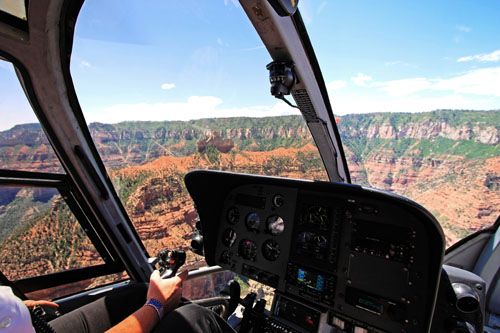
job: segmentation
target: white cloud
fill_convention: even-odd
[[[319,14],[323,11],[327,4],[327,1],[322,1],[318,7],[317,10],[317,14]]]
[[[368,87],[370,86],[367,82],[372,80],[372,77],[369,76],[362,73],[358,73],[356,77],[352,77],[351,80],[352,81],[357,85],[363,87]]]
[[[235,7],[239,8],[240,6],[237,0],[231,0],[231,1]],[[229,2],[228,0],[224,0],[224,4],[227,6]]]
[[[473,70],[459,76],[447,79],[437,79],[432,86],[432,90],[443,91],[452,91],[456,93],[471,94],[500,97],[500,67],[493,67],[487,68]]]
[[[432,88],[432,83],[428,80],[424,78],[412,78],[408,79],[396,80],[391,81],[381,82],[376,82],[371,85],[379,88],[377,90],[385,93],[393,97],[398,97],[407,96],[420,91]]]
[[[80,66],[83,67],[90,68],[92,67],[90,63],[84,60],[83,59],[80,63]]]
[[[496,62],[500,61],[500,50],[496,50],[491,53],[485,54],[481,54],[470,56],[462,57],[457,60],[457,62],[464,62],[476,60],[476,61],[485,62]]]
[[[263,45],[260,46],[248,48],[240,49],[240,51],[253,51],[263,49],[266,47]]]
[[[171,83],[165,83],[161,85],[161,89],[165,90],[169,90],[174,88],[175,86],[175,84]]]
[[[335,80],[337,81],[333,81],[326,84],[326,86],[329,91],[332,91],[340,89],[346,86],[347,82],[342,80]]]
[[[461,94],[470,94],[500,97],[500,67],[491,67],[489,68],[475,69],[454,77],[444,79],[440,78],[412,78],[379,82],[374,82],[369,85],[365,82],[371,80],[372,77],[359,73],[357,77],[351,79],[359,86],[376,88],[377,91],[382,92],[392,97],[402,97],[409,96],[424,91],[446,91]]]
[[[457,25],[456,28],[458,30],[463,32],[467,32],[467,33],[471,31],[472,29],[470,27],[461,25]]]
[[[257,117],[276,116],[292,114],[299,114],[298,110],[290,107],[283,102],[280,101],[271,106],[267,105],[231,108],[222,108],[223,100],[214,96],[190,96],[186,102],[170,103],[161,103],[151,104],[147,103],[129,104],[123,104],[115,105],[101,109],[95,110],[86,114],[86,118],[91,122],[115,123],[123,121],[153,121],[176,120],[188,120],[192,119],[247,116]]]

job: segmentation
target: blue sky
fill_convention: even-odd
[[[76,89],[87,121],[113,123],[125,120],[181,120],[210,117],[282,115],[296,112],[269,95],[268,71],[264,68],[271,60],[258,36],[236,0],[194,1],[153,0],[132,2],[87,0],[78,19],[71,69]],[[299,6],[325,78],[335,115],[384,111],[401,112],[415,112],[446,108],[469,109],[500,109],[500,1],[360,1],[300,0]],[[12,69],[0,61],[0,111],[3,119],[0,130],[6,129],[17,123],[36,121],[16,83]]]

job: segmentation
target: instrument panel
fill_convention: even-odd
[[[347,332],[420,332],[428,330],[435,301],[444,249],[444,238],[438,223],[424,208],[402,197],[359,186],[246,175],[213,171],[195,171],[186,175],[186,185],[197,206],[205,240],[204,250],[207,263],[223,267],[275,288],[283,304],[304,304],[306,309],[313,309],[323,316],[324,324],[315,323],[316,329],[323,324]]]

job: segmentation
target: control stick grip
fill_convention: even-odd
[[[165,250],[161,250],[157,256],[160,274],[163,279],[169,278],[175,276],[179,268],[184,264],[186,259],[186,255],[185,251],[181,250],[176,250],[169,249]]]

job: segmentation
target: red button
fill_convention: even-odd
[[[176,261],[172,259],[171,261],[170,259],[170,264],[174,264],[175,262]]]

